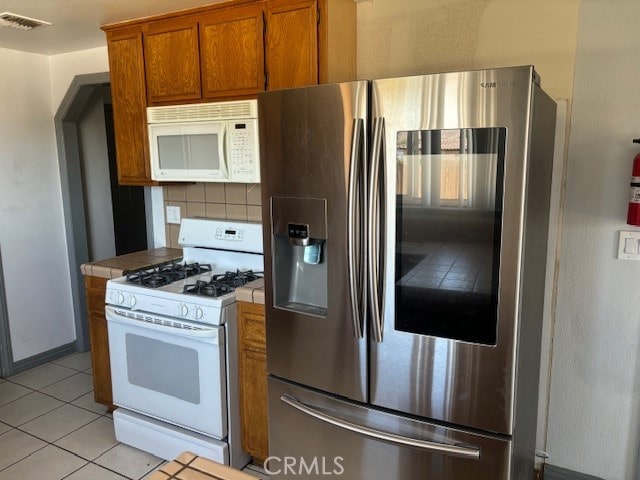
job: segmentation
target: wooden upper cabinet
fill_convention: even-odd
[[[318,6],[316,0],[269,0],[267,4],[266,57],[268,79],[267,88],[270,90],[318,84]]]
[[[148,103],[153,104],[197,99],[201,98],[200,63],[198,29],[198,23],[194,18],[189,17],[184,19],[174,19],[149,23],[143,27],[145,71]]]
[[[111,30],[107,35],[108,45],[112,99],[115,130],[115,139],[117,159],[118,183],[126,185],[148,185],[153,184],[150,178],[150,166],[146,114],[147,100],[145,94],[145,84],[142,34],[140,27]]]
[[[151,178],[146,113],[146,106],[188,103],[252,97],[266,88],[270,90],[352,80],[356,80],[356,3],[351,0],[231,0],[225,3],[193,8],[186,12],[169,13],[153,18],[103,26],[108,42],[119,183],[125,185],[158,185]]]
[[[202,77],[202,92],[204,98],[212,98],[255,95],[265,87],[264,59],[264,17],[262,5],[255,4],[222,10],[206,16],[199,21]]]

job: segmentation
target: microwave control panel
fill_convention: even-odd
[[[259,174],[260,170],[259,165],[258,135],[257,128],[257,120],[254,119],[245,121],[233,121],[228,123],[230,159],[229,157],[230,179],[233,181],[249,183],[256,183],[260,181]]]

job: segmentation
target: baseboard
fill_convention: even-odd
[[[604,479],[590,475],[585,474],[558,467],[551,465],[545,465],[544,470],[544,474],[543,476],[544,480],[604,480]]]
[[[77,346],[75,341],[70,343],[30,357],[12,363],[10,367],[10,375],[14,375],[58,359],[71,354],[77,352]]]

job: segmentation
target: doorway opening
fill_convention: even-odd
[[[151,194],[146,187],[118,186],[113,118],[110,90],[109,73],[101,73],[75,76],[54,118],[57,139],[68,254],[76,332],[76,351],[85,351],[89,349],[88,317],[83,279],[79,269],[81,264],[145,249],[153,242],[153,230],[150,222]]]

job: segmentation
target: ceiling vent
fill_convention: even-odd
[[[53,25],[49,22],[35,19],[19,15],[9,12],[0,13],[0,27],[9,27],[26,30],[30,30],[34,28],[38,27],[42,25]]]

